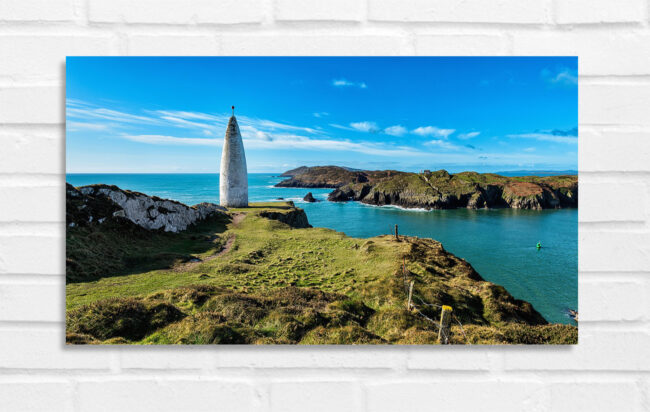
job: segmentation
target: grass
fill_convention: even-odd
[[[120,262],[116,270],[110,262],[113,251],[101,254],[101,263],[95,264],[91,281],[69,281],[66,288],[68,343],[126,343],[159,344],[273,343],[308,344],[335,343],[363,344],[370,343],[436,343],[437,335],[432,324],[406,309],[401,266],[406,261],[410,280],[414,280],[417,297],[431,303],[452,305],[456,316],[471,329],[469,338],[481,343],[519,343],[523,342],[566,343],[577,338],[577,328],[569,327],[554,334],[532,331],[549,325],[528,303],[514,300],[503,288],[482,280],[467,262],[446,252],[439,243],[429,239],[403,238],[398,243],[391,235],[359,240],[329,229],[313,228],[296,229],[281,221],[293,222],[300,212],[289,202],[255,204],[250,208],[230,210],[231,221],[211,221],[180,234],[150,233],[151,239],[132,237],[118,247]],[[93,265],[93,255],[81,253],[84,249],[99,250],[102,242],[112,244],[125,237],[117,230],[80,228],[68,231],[68,250],[82,269]],[[174,253],[187,257],[181,261],[150,259],[149,254]],[[425,310],[426,315],[437,319],[437,310]],[[89,245],[83,239],[91,236],[99,239]],[[228,238],[230,247],[222,252]]]

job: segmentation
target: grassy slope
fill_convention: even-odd
[[[230,212],[246,214],[245,219],[235,218],[224,230],[223,222],[210,222],[167,240],[167,248],[198,257],[202,262],[171,262],[171,268],[148,267],[149,263],[114,270],[108,265],[104,277],[88,282],[67,283],[67,326],[69,343],[284,343],[435,343],[437,335],[432,324],[406,309],[401,264],[406,257],[410,280],[414,280],[416,295],[427,302],[452,305],[456,316],[464,323],[468,341],[475,343],[576,343],[578,329],[564,325],[547,325],[528,303],[514,300],[503,288],[482,280],[466,262],[447,253],[437,241],[409,238],[397,242],[389,236],[358,240],[324,228],[294,229],[278,221],[259,217],[260,212],[288,213],[293,209],[274,203]],[[84,233],[71,231],[68,238],[68,252],[76,253]],[[457,344],[466,342],[458,326],[454,326],[452,338]],[[423,309],[426,316],[437,317],[437,309]],[[227,243],[230,250],[215,257]]]

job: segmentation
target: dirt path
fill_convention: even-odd
[[[236,239],[236,234],[232,234],[227,240],[223,248],[218,253],[208,256],[203,259],[196,258],[195,257],[196,261],[191,261],[180,264],[173,267],[172,269],[177,272],[188,271],[194,268],[200,264],[206,262],[213,260],[220,257],[224,255],[230,251]],[[246,215],[245,213],[239,213],[233,216],[232,226],[236,227],[245,219]]]
[[[233,226],[237,226],[245,219],[246,215],[245,213],[239,213],[233,216],[232,224]]]

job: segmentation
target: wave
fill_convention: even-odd
[[[386,209],[395,209],[403,211],[414,212],[419,212],[417,213],[425,212],[429,212],[435,209],[415,208],[408,208],[396,205],[378,205],[368,204],[360,202],[356,202],[363,206],[370,207]]]

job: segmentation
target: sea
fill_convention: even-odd
[[[277,174],[249,174],[249,202],[273,201],[281,198],[292,201],[306,211],[309,221],[313,226],[330,228],[353,237],[365,238],[391,233],[396,223],[400,234],[432,238],[441,242],[446,250],[468,261],[484,279],[503,286],[516,298],[528,301],[551,323],[576,324],[568,315],[568,309],[578,310],[578,209],[544,210],[540,211],[507,209],[469,210],[465,209],[445,210],[406,209],[390,206],[373,206],[355,202],[334,203],[325,201],[332,189],[278,188],[273,185],[284,179]],[[99,183],[115,185],[121,188],[175,200],[190,205],[202,202],[218,203],[219,174],[67,174],[67,182],[75,186]],[[319,202],[308,203],[301,200],[309,190]],[[543,246],[539,249],[535,248],[538,241]]]

